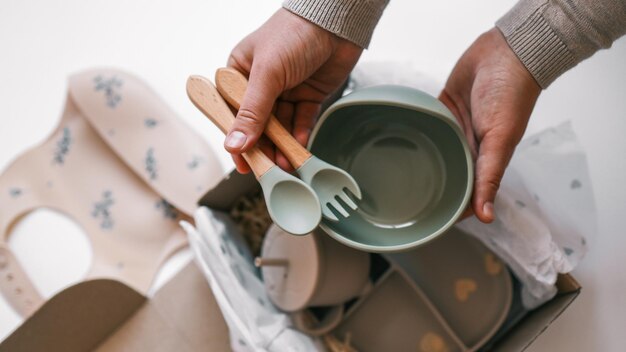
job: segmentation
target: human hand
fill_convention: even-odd
[[[280,9],[261,27],[241,41],[233,50],[227,64],[248,76],[248,87],[232,128],[227,135],[224,145],[226,150],[231,153],[238,171],[245,174],[251,170],[241,155],[259,142],[259,147],[284,170],[293,170],[287,159],[264,138],[260,139],[270,114],[274,112],[279,121],[292,133],[298,142],[304,146],[307,142],[323,102],[343,84],[361,55],[362,48],[284,9]]]
[[[489,223],[495,218],[493,205],[502,177],[516,147],[523,135],[532,111],[541,91],[540,86],[510,48],[498,28],[494,28],[479,37],[467,50],[456,64],[439,98],[453,113],[463,127],[475,160],[475,179],[471,210],[482,222]]]

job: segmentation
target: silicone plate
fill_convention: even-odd
[[[451,328],[470,349],[484,344],[498,329],[508,314],[512,299],[512,281],[506,266],[488,249],[479,240],[453,227],[447,233],[424,246],[408,252],[388,255],[422,290],[441,314]]]
[[[391,261],[391,267],[375,284],[374,288],[349,309],[343,321],[334,333],[341,340],[350,335],[352,345],[360,352],[379,351],[415,351],[432,352],[455,351],[475,351],[486,343],[497,331],[505,320],[510,309],[513,293],[512,281],[506,266],[489,251],[481,242],[458,230],[454,229],[434,241],[413,251],[385,256]]]

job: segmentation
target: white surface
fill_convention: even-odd
[[[221,151],[222,136],[188,101],[183,87],[188,74],[197,73],[211,77],[215,69],[223,65],[231,48],[245,35],[266,20],[280,4],[279,0],[240,0],[134,1],[108,0],[54,2],[50,1],[0,0],[0,167],[4,167],[18,154],[47,136],[56,124],[64,102],[67,75],[83,68],[101,65],[124,68],[142,77],[157,90],[174,109],[219,149],[225,166],[230,164],[227,154]],[[626,340],[623,330],[626,325],[626,279],[623,270],[626,265],[626,237],[623,233],[622,221],[626,212],[626,159],[624,155],[626,126],[626,39],[621,38],[612,50],[599,53],[562,77],[541,96],[528,130],[533,132],[571,118],[583,145],[587,149],[599,215],[599,234],[588,257],[574,274],[584,287],[582,294],[573,304],[531,347],[530,351],[622,351]],[[469,44],[513,4],[512,0],[486,0],[479,2],[448,0],[433,2],[392,0],[378,28],[369,51],[363,55],[363,60],[408,60],[443,82],[456,60]],[[44,213],[33,220],[16,227],[11,244],[40,289],[47,297],[79,278],[86,270],[89,259],[89,245],[74,226],[54,219],[50,213]],[[0,298],[0,339],[9,334],[21,321]]]

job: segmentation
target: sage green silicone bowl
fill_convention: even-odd
[[[335,239],[351,247],[370,252],[390,252],[406,250],[428,242],[446,231],[462,214],[470,199],[473,182],[473,165],[470,151],[461,128],[450,111],[434,97],[417,90],[400,86],[375,86],[356,91],[338,100],[324,112],[312,133],[308,148],[318,157],[349,172],[359,184],[363,195],[358,210],[351,212],[349,217],[336,222],[324,218],[320,224],[321,228]]]

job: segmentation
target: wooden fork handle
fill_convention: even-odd
[[[284,127],[272,113],[264,132],[270,139],[286,157],[294,168],[297,169],[305,163],[312,155],[309,151],[300,144]],[[248,85],[247,79],[239,72],[231,68],[219,68],[216,73],[216,79],[217,89],[224,99],[234,108],[239,109]]]

